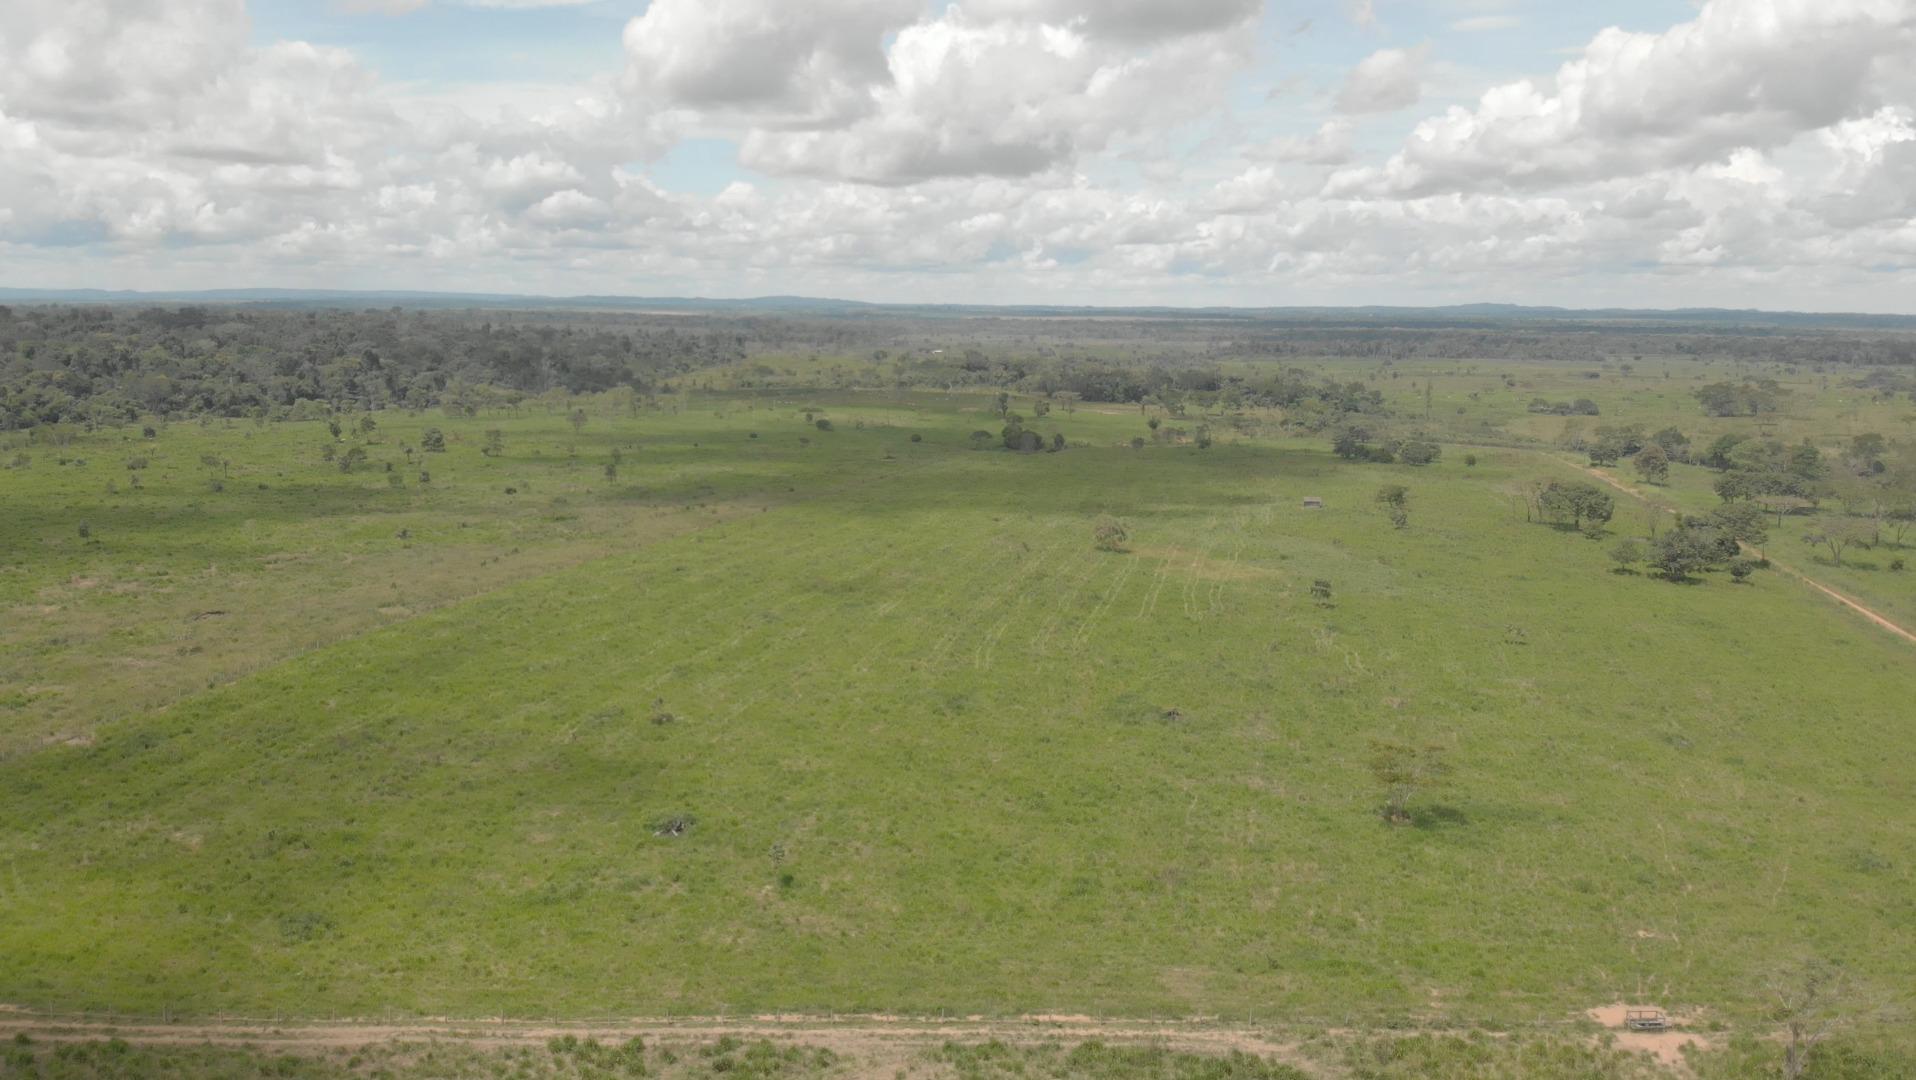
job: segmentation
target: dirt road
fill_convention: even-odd
[[[336,1054],[381,1046],[448,1042],[486,1050],[539,1045],[568,1036],[614,1044],[639,1036],[649,1044],[696,1044],[731,1038],[829,1049],[841,1057],[852,1075],[893,1077],[947,1042],[1074,1045],[1092,1041],[1210,1055],[1240,1052],[1280,1062],[1316,1078],[1340,1075],[1340,1070],[1303,1054],[1294,1039],[1262,1027],[1214,1020],[1107,1020],[1077,1015],[1036,1015],[1017,1018],[775,1015],[574,1021],[422,1019],[404,1022],[348,1021],[188,1020],[183,1022],[41,1014],[0,1005],[0,1042],[24,1033],[37,1042],[57,1043],[117,1038],[143,1045],[215,1045],[278,1053]],[[1710,1039],[1682,1030],[1640,1034],[1622,1030],[1625,1004],[1592,1009],[1586,1015],[1625,1048],[1650,1054],[1681,1076],[1684,1045],[1709,1049]],[[1314,1026],[1312,1032],[1342,1037],[1362,1033]]]
[[[1772,567],[1836,601],[1882,629],[1915,645],[1916,631],[1902,625],[1856,599],[1812,577],[1800,569],[1770,557]],[[1597,468],[1566,462],[1617,490],[1653,507],[1677,514],[1679,509]]]
[[[487,1049],[533,1045],[568,1036],[611,1044],[639,1037],[650,1043],[701,1043],[728,1037],[825,1048],[855,1063],[861,1074],[890,1076],[919,1055],[950,1041],[969,1043],[996,1041],[1020,1045],[1054,1042],[1070,1045],[1095,1040],[1110,1044],[1156,1046],[1177,1051],[1221,1055],[1237,1051],[1284,1062],[1313,1076],[1324,1070],[1299,1053],[1296,1045],[1250,1027],[1203,1021],[1105,1021],[1083,1016],[1035,1016],[1009,1020],[972,1017],[944,1020],[873,1015],[838,1017],[771,1015],[731,1018],[709,1017],[606,1021],[420,1020],[396,1024],[361,1020],[335,1022],[250,1020],[163,1022],[151,1019],[122,1020],[36,1014],[0,1008],[0,1042],[21,1032],[40,1042],[86,1041],[119,1038],[139,1044],[240,1046],[268,1051],[323,1053],[390,1044],[446,1042]]]

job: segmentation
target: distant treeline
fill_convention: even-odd
[[[1285,407],[1320,406],[1330,413],[1373,413],[1383,410],[1383,393],[1358,381],[1337,382],[1297,368],[1265,369],[1252,374],[1229,372],[1212,363],[1167,352],[1127,363],[1056,355],[1058,350],[1045,348],[1035,358],[993,358],[974,348],[954,357],[924,352],[899,358],[894,383],[903,386],[1007,388],[1038,396],[1062,396],[1095,403],[1183,402],[1234,407]]]
[[[798,385],[991,388],[1094,402],[1284,407],[1308,424],[1382,411],[1382,394],[1359,382],[1335,382],[1301,368],[1325,357],[1375,358],[1382,370],[1398,359],[1513,359],[1575,363],[1647,366],[1644,356],[1681,356],[1752,363],[1868,365],[1865,383],[1874,394],[1916,393],[1916,335],[1861,330],[1711,329],[1602,325],[1358,326],[1258,320],[919,318],[892,315],[736,314],[569,310],[293,309],[243,305],[166,307],[51,305],[0,309],[0,430],[54,423],[123,423],[141,416],[310,416],[328,412],[451,406],[487,410],[546,394],[596,393],[624,386],[643,394],[688,386],[779,387]],[[1754,415],[1776,409],[1774,385],[1740,371],[1698,395],[1705,408],[1720,415]],[[1594,416],[1593,402],[1538,400],[1532,410]]]
[[[1314,328],[1309,326],[1261,329],[1243,335],[1229,346],[1236,355],[1279,358],[1333,356],[1387,359],[1510,359],[1585,362],[1656,355],[1674,355],[1698,359],[1733,358],[1740,361],[1813,367],[1820,364],[1916,365],[1916,336],[1894,332],[1814,330],[1761,328],[1733,331],[1700,331],[1694,328],[1653,325],[1626,328],[1585,325],[1539,329],[1530,324],[1514,324],[1507,328],[1472,330],[1437,327],[1415,328]]]
[[[666,377],[741,359],[764,346],[842,350],[862,341],[858,328],[819,320],[646,318],[582,313],[516,313],[473,311],[283,311],[247,308],[71,306],[0,309],[0,429],[66,422],[120,423],[144,415],[280,416],[300,412],[442,405],[466,395],[589,393],[626,385],[644,391]]]

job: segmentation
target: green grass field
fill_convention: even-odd
[[[0,1000],[38,1008],[307,1015],[625,1015],[772,1011],[1221,1016],[1360,1025],[1554,1022],[1605,1002],[1646,999],[1734,1027],[1758,1022],[1766,974],[1804,954],[1840,961],[1874,998],[1906,1008],[1916,979],[1916,827],[1908,752],[1912,649],[1780,575],[1682,586],[1611,573],[1604,544],[1522,520],[1507,489],[1573,466],[1514,448],[1422,468],[1339,464],[1318,440],[1227,435],[1211,448],[1123,445],[1144,428],[1135,410],[1056,412],[1041,425],[1075,443],[1055,456],[969,450],[969,432],[997,426],[978,397],[869,395],[829,399],[701,397],[572,430],[560,416],[457,420],[382,414],[367,466],[348,475],[323,460],[324,425],[194,425],[82,436],[4,474],[6,568],[0,579]],[[1418,801],[1414,828],[1384,825],[1366,758],[1375,736],[1442,744],[1456,773]],[[1384,482],[1411,487],[1411,528],[1395,531],[1371,497]],[[1130,526],[1126,553],[1096,551],[1091,529],[1105,515]],[[403,456],[428,425],[445,429],[448,452]],[[480,455],[486,429],[505,432],[502,455]]]

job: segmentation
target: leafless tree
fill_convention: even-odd
[[[1788,1080],[1797,1080],[1807,1071],[1813,1049],[1826,1038],[1841,1019],[1847,988],[1841,972],[1824,962],[1811,960],[1779,973],[1771,979],[1769,991],[1774,1004],[1772,1015],[1780,1027],[1785,1043],[1783,1074]]]

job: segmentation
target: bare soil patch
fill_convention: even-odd
[[[1033,1016],[1003,1020],[969,1017],[946,1020],[874,1016],[833,1017],[770,1015],[736,1018],[697,1017],[606,1022],[561,1022],[422,1020],[404,1023],[376,1023],[359,1021],[278,1023],[264,1020],[166,1023],[146,1020],[116,1022],[63,1016],[42,1016],[0,1004],[0,1039],[24,1033],[41,1042],[83,1041],[111,1038],[152,1045],[221,1045],[309,1051],[344,1050],[390,1043],[444,1041],[489,1048],[541,1044],[564,1035],[610,1042],[640,1037],[647,1041],[712,1040],[727,1037],[827,1048],[845,1057],[902,1061],[908,1054],[937,1047],[949,1041],[980,1042],[995,1040],[1020,1045],[1097,1041],[1221,1055],[1237,1051],[1275,1059],[1316,1075],[1321,1071],[1288,1043],[1252,1028],[1223,1026],[1199,1021],[1104,1021],[1082,1016]]]
[[[1703,1052],[1712,1048],[1708,1038],[1681,1029],[1686,1021],[1682,1017],[1671,1016],[1672,1029],[1660,1032],[1628,1030],[1624,1025],[1627,1010],[1652,1008],[1656,1006],[1618,1002],[1589,1009],[1586,1015],[1604,1027],[1612,1030],[1615,1044],[1622,1049],[1650,1054],[1667,1067],[1681,1070],[1685,1065],[1683,1049],[1687,1044]]]

